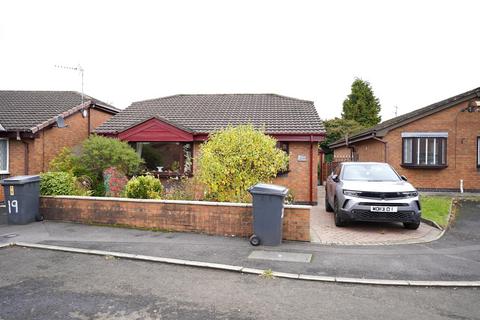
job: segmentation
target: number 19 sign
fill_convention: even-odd
[[[8,213],[11,214],[15,213],[18,214],[18,201],[16,200],[9,200],[7,201],[8,209]]]

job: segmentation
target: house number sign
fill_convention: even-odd
[[[297,160],[300,162],[305,162],[307,161],[307,157],[304,155],[298,155]]]
[[[18,201],[16,200],[9,200],[7,201],[8,207],[8,213],[10,214],[14,214],[14,213],[18,214]]]

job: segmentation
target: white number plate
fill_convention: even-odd
[[[371,206],[370,210],[373,212],[397,212],[398,207],[381,206]]]

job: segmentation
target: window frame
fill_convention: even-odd
[[[0,174],[9,174],[9,139],[7,138],[0,138],[0,141],[4,140],[5,142],[6,140],[6,170],[2,170],[0,167]]]
[[[412,135],[408,135],[402,136],[402,143],[401,166],[408,168],[440,169],[448,167],[447,157],[448,147],[448,136],[442,135],[437,136],[429,134],[422,135],[420,133],[418,136]],[[419,149],[423,139],[425,146],[425,151],[428,163],[428,139],[434,139],[435,142],[433,150],[434,150],[433,154],[434,162],[437,157],[439,163],[430,164],[426,163],[420,163],[420,154]],[[411,140],[411,159],[413,161],[409,163],[405,162],[405,151],[407,140]],[[438,152],[437,147],[437,143],[439,144],[441,152]]]

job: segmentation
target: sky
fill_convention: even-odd
[[[381,103],[383,120],[405,113],[480,86],[480,1],[369,1],[288,1],[274,0],[210,1],[141,1],[19,1],[0,2],[0,90],[82,90],[79,72],[53,67],[59,65],[84,67],[84,92],[120,108],[126,108],[131,102],[182,93],[275,93],[313,101],[322,120],[341,116],[342,103],[350,91],[351,84],[356,77],[369,81]]]

